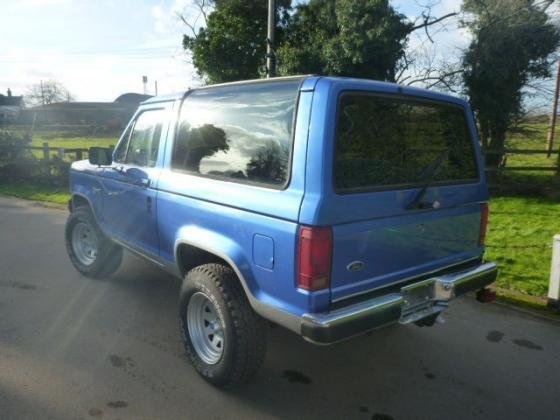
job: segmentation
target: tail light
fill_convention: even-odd
[[[479,245],[482,246],[485,244],[487,229],[489,213],[489,208],[488,203],[484,203],[482,204],[481,213],[480,235],[479,238]]]
[[[298,261],[297,284],[300,288],[313,291],[328,288],[330,285],[330,278],[332,255],[332,231],[330,227],[319,227],[301,226],[299,230],[298,255]]]

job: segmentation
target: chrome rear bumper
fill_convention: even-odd
[[[485,262],[478,266],[454,273],[437,276],[402,287],[399,293],[391,293],[324,313],[318,313],[304,314],[301,319],[301,333],[303,337],[312,342],[319,344],[330,344],[385,325],[398,322],[405,324],[416,321],[444,310],[450,300],[467,292],[480,289],[496,280],[497,270],[496,264],[492,262]]]

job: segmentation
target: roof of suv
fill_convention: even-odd
[[[191,91],[225,86],[231,86],[247,84],[260,83],[273,83],[278,81],[287,80],[303,80],[310,75],[300,75],[298,76],[294,76],[278,77],[262,79],[255,79],[231,82],[201,86],[192,88],[185,91],[176,92],[171,94],[164,95],[153,97],[141,103],[146,104],[182,99],[186,93]]]
[[[450,95],[427,89],[401,85],[396,83],[366,79],[343,77],[327,76],[300,75],[296,76],[279,77],[264,79],[256,79],[224,83],[197,87],[180,92],[150,98],[141,104],[148,104],[182,99],[188,91],[225,86],[231,86],[258,83],[273,83],[277,81],[288,80],[305,80],[300,89],[307,90],[313,90],[313,87],[320,78],[324,82],[335,84],[342,83],[355,85],[356,89],[364,88],[381,92],[400,94],[415,96],[427,99],[451,102],[463,106],[467,104],[465,100],[456,96]]]

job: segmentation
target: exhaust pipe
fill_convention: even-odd
[[[496,293],[494,290],[487,288],[483,288],[476,292],[476,300],[482,303],[488,303],[492,302],[496,300]]]

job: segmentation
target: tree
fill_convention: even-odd
[[[27,105],[35,106],[53,104],[51,103],[69,102],[74,100],[73,95],[68,91],[64,85],[53,79],[49,79],[49,80],[34,84],[29,87],[28,92],[25,96],[25,101]]]
[[[278,49],[279,72],[283,74],[293,74],[312,73],[360,77],[394,81],[398,64],[403,57],[407,38],[413,26],[411,22],[407,21],[405,16],[398,13],[390,6],[388,0],[369,0],[365,1],[347,0],[332,1],[328,0],[312,0],[307,4],[298,6],[295,13],[290,17],[286,39]]]
[[[523,89],[532,79],[550,76],[550,56],[560,44],[560,32],[550,21],[547,9],[554,0],[465,0],[463,8],[469,18],[465,23],[473,35],[473,40],[464,55],[463,62],[465,70],[463,76],[465,92],[468,96],[478,119],[482,143],[485,148],[503,150],[507,131],[523,111]],[[486,162],[494,166],[501,163],[503,156],[497,155],[489,155]]]
[[[224,130],[211,124],[205,124],[199,127],[192,127],[187,123],[182,123],[179,129],[176,145],[177,150],[174,159],[174,165],[188,169],[189,171],[200,172],[200,164],[203,159],[212,156],[216,153],[221,151],[228,152],[229,146],[226,134]]]
[[[264,74],[263,66],[266,49],[267,2],[262,0],[198,0],[199,15],[192,24],[185,16],[179,16],[189,29],[190,35],[183,35],[183,48],[191,52],[193,63],[199,74],[209,83],[214,83],[257,78]],[[277,4],[277,20],[280,26],[287,18],[287,13],[290,6],[290,0],[279,0]],[[205,26],[197,29],[196,22],[202,17]],[[208,7],[213,7],[212,11],[208,13]]]
[[[286,147],[275,142],[270,142],[256,153],[247,164],[247,178],[255,180],[261,180],[281,184],[286,181],[286,174],[289,158],[289,149]]]
[[[425,30],[428,35],[428,28],[456,14],[451,13],[435,19],[431,16],[429,4],[418,19],[410,21],[391,6],[388,0],[311,0],[306,4],[300,4],[292,9],[290,0],[277,0],[276,54],[280,75],[304,74],[308,73],[362,77],[394,81],[399,70],[409,65],[404,54],[409,35],[415,30]],[[193,63],[199,74],[208,82],[212,83],[255,78],[265,75],[264,68],[266,44],[267,2],[262,0],[195,0],[200,13],[192,20],[179,16],[191,32],[183,37],[183,46],[192,56]],[[422,81],[415,77],[414,84]]]

